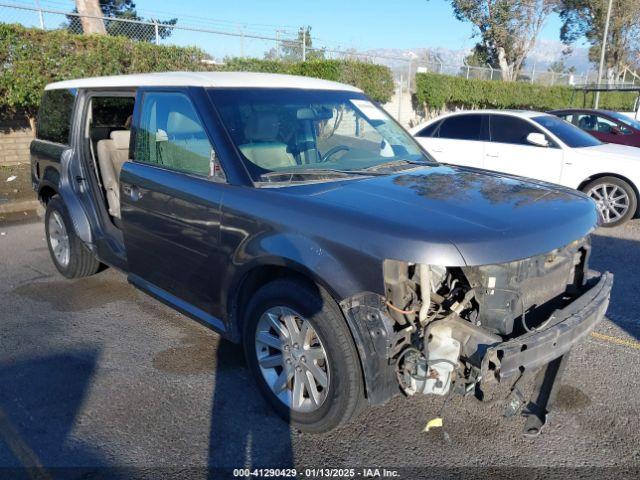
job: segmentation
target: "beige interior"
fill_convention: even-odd
[[[295,158],[291,153],[287,152],[287,145],[277,140],[280,128],[279,121],[277,115],[269,113],[259,113],[251,116],[247,122],[244,133],[248,143],[238,146],[243,155],[253,163],[265,169],[273,169],[297,165]]]
[[[97,143],[97,155],[103,183],[106,193],[109,210],[110,215],[120,219],[119,175],[123,164],[128,160],[129,148],[130,131],[126,130],[112,131],[109,139],[101,140]]]

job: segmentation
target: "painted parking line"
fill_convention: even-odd
[[[610,343],[614,344],[628,347],[633,349],[640,350],[640,342],[638,342],[617,337],[607,335],[595,332],[591,332],[591,337]]]
[[[33,480],[52,480],[52,476],[45,470],[36,454],[22,438],[18,432],[9,421],[1,407],[0,410],[0,437],[6,444],[15,456],[25,468],[28,476]]]

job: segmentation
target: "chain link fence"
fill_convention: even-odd
[[[82,16],[69,11],[43,8],[33,5],[0,2],[0,22],[15,23],[46,30],[65,29],[80,34],[84,32],[90,22],[98,22],[107,34],[125,36],[136,40],[163,45],[197,46],[207,53],[212,63],[222,63],[226,57],[245,57],[294,60],[303,61],[319,56],[337,59],[356,59],[389,66],[392,70],[401,91],[413,90],[415,73],[432,72],[469,78],[501,81],[502,77],[500,70],[487,66],[473,66],[462,63],[449,64],[438,60],[425,60],[410,56],[390,56],[324,46],[309,48],[306,41],[298,37],[298,32],[292,32],[285,29],[274,29],[272,34],[248,30],[240,23],[234,28],[227,23],[226,29],[210,27],[206,20],[187,16],[183,19],[164,21],[157,20],[143,21],[118,18]],[[534,67],[520,71],[517,81],[527,82],[551,86],[556,85],[585,85],[597,82],[597,70],[580,73],[560,73],[538,69]],[[608,79],[607,84],[640,84],[640,78],[632,72],[625,72],[622,78]]]

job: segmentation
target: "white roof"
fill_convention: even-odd
[[[52,83],[46,86],[44,90],[82,88],[138,87],[145,86],[187,86],[210,87],[246,87],[269,88],[288,88],[334,90],[361,92],[357,87],[336,82],[300,76],[264,73],[244,72],[158,72],[153,73],[111,76],[83,78]]]

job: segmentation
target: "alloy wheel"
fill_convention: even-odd
[[[320,408],[326,399],[330,381],[328,358],[324,347],[317,333],[309,321],[288,307],[280,306],[270,308],[261,315],[256,328],[255,341],[256,353],[259,367],[265,381],[277,398],[293,411],[302,412],[311,412]]]
[[[587,194],[595,200],[601,217],[604,223],[612,223],[621,219],[627,212],[630,206],[630,200],[628,194],[620,187],[616,185],[608,183],[600,183],[589,190]]]
[[[57,262],[63,267],[67,267],[70,260],[70,252],[69,237],[63,220],[59,212],[53,211],[49,217],[48,224],[49,240],[53,254]]]

